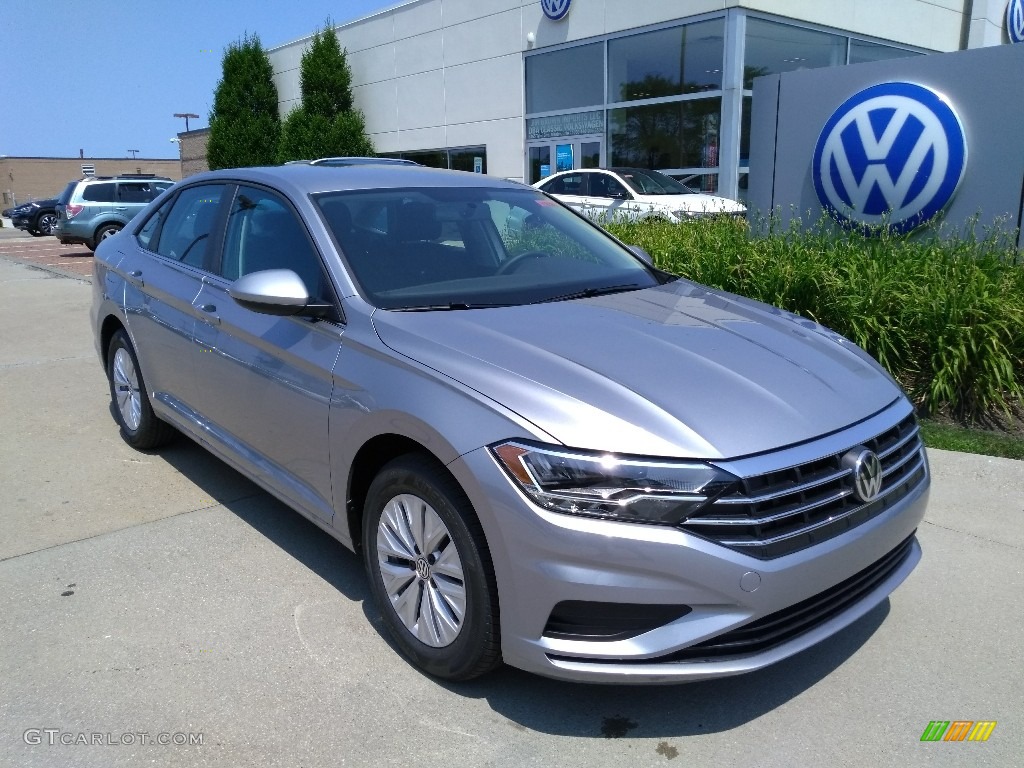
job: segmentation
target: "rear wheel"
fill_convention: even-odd
[[[153,412],[135,352],[124,330],[119,330],[114,335],[108,348],[107,369],[110,392],[116,420],[120,428],[120,434],[127,443],[136,449],[145,450],[156,448],[169,442],[175,435],[173,427],[159,419]]]
[[[368,492],[363,523],[363,551],[371,589],[388,629],[404,655],[427,673],[449,680],[467,680],[488,672],[500,664],[498,603],[493,569],[483,532],[466,496],[452,478],[426,457],[411,455],[398,458],[384,467],[374,480]]]
[[[88,245],[90,249],[94,251],[102,241],[117,234],[122,228],[122,224],[113,223],[103,225],[97,229],[92,243]]]

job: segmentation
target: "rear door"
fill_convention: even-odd
[[[589,215],[593,213],[588,207],[587,188],[587,174],[579,172],[561,174],[541,186],[542,190],[553,195],[562,202],[577,211]]]
[[[171,410],[188,421],[196,422],[195,352],[196,298],[200,292],[204,275],[212,268],[210,242],[217,223],[220,203],[226,188],[222,183],[188,187],[154,211],[135,235],[118,241],[123,255],[117,270],[125,282],[125,314],[154,408]]]

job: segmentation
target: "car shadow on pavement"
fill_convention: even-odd
[[[727,731],[754,720],[800,696],[835,671],[871,638],[887,617],[890,607],[888,598],[868,614],[829,639],[771,667],[743,675],[707,681],[653,686],[588,684],[559,681],[505,667],[476,680],[463,683],[433,682],[451,695],[485,700],[492,710],[508,720],[512,727],[554,735],[599,738],[672,738]],[[400,660],[400,652],[387,632],[371,596],[360,557],[191,440],[183,436],[158,454],[223,506],[351,600],[361,602],[367,620]],[[676,747],[664,742],[669,754]]]
[[[371,599],[360,558],[300,514],[278,500],[224,462],[184,435],[178,435],[172,444],[154,453],[202,489],[209,496],[351,600],[365,602]]]

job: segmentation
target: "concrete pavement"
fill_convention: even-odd
[[[910,579],[884,604],[839,636],[766,671],[725,680],[660,688],[586,686],[555,682],[508,669],[469,684],[446,686],[421,675],[404,663],[382,633],[357,557],[184,438],[159,454],[138,454],[119,440],[88,325],[89,285],[0,259],[0,493],[0,766],[283,766],[391,765],[556,766],[694,765],[749,766],[1017,765],[1024,750],[1024,642],[1022,636],[1024,462],[932,451],[933,503],[919,534],[925,558]],[[995,720],[999,723],[986,743],[920,742],[930,720]],[[163,733],[185,745],[149,744]]]

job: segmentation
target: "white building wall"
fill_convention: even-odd
[[[965,0],[692,0],[575,0],[567,17],[558,23],[545,19],[538,0],[412,0],[335,29],[352,69],[354,100],[367,116],[367,128],[379,153],[486,144],[489,174],[522,179],[525,142],[523,52],[673,20],[685,16],[741,8],[941,52],[959,49],[964,29]],[[283,115],[299,103],[299,64],[309,37],[269,51]],[[971,46],[1002,42],[1001,13],[1005,14],[1005,0],[974,0],[974,11],[969,25]]]

